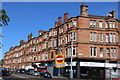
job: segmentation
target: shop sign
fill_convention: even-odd
[[[65,62],[65,66],[71,66],[71,62]],[[72,62],[72,66],[76,66],[76,62]]]
[[[56,68],[58,68],[65,67],[64,56],[64,54],[58,54],[60,55],[55,55]]]
[[[117,63],[105,63],[105,67],[117,67]]]
[[[80,62],[80,66],[84,66],[97,67],[104,67],[105,64],[104,63],[92,62]]]
[[[120,62],[118,65],[118,68],[120,68]]]

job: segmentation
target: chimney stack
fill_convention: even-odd
[[[28,34],[28,41],[32,39],[32,33],[30,34]]]
[[[68,17],[69,13],[65,13],[64,16],[64,21],[65,23],[68,19]]]
[[[87,16],[88,14],[88,6],[83,3],[82,3],[80,7],[81,11],[81,14],[79,15],[83,16]]]
[[[39,30],[39,36],[40,36],[46,31],[43,30]]]
[[[112,18],[116,18],[116,12],[117,11],[113,10],[109,12],[112,16]]]
[[[58,26],[62,24],[62,17],[59,17],[58,20]]]
[[[26,41],[22,40],[20,41],[20,45],[24,44],[25,42]]]
[[[55,22],[54,25],[54,27],[57,27],[58,26],[58,22]]]

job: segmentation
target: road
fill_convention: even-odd
[[[5,80],[70,80],[67,78],[62,78],[54,77],[50,79],[51,78],[44,78],[37,76],[33,76],[19,73],[15,74],[13,74],[6,76],[1,77]]]

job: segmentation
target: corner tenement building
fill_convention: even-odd
[[[28,41],[20,40],[20,45],[13,47],[11,47],[9,51],[4,54],[4,67],[7,68],[18,69],[22,68],[26,69],[31,66],[34,66],[35,70],[44,71],[48,71],[53,75],[58,75],[58,70],[55,66],[55,60],[54,56],[57,54],[64,54],[65,56],[65,67],[61,69],[61,75],[65,75],[65,74],[69,73],[70,68],[70,64],[71,44],[71,37],[73,37],[73,67],[74,77],[81,78],[105,78],[116,77],[120,77],[120,75],[113,75],[110,73],[115,73],[120,74],[120,63],[119,65],[120,57],[120,22],[116,17],[116,13],[114,10],[109,12],[106,16],[102,16],[90,15],[88,13],[88,6],[83,3],[82,3],[80,7],[80,13],[78,16],[74,17],[68,18],[69,13],[65,13],[64,16],[64,21],[62,21],[62,17],[58,17],[58,22],[55,22],[54,28],[49,29],[49,31],[40,30],[39,32],[39,36],[33,38],[31,33],[28,36]]]

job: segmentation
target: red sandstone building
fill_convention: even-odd
[[[71,44],[71,37],[73,37],[73,67],[74,77],[80,78],[108,78],[113,77],[117,78],[120,77],[120,75],[115,76],[115,75],[112,76],[108,74],[115,73],[119,74],[120,72],[120,67],[119,63],[120,59],[120,22],[116,17],[116,12],[112,11],[107,14],[107,16],[103,16],[89,15],[88,12],[88,6],[84,4],[83,3],[80,7],[80,13],[78,16],[74,17],[68,18],[69,13],[65,13],[64,16],[64,21],[62,21],[62,17],[58,17],[58,22],[55,22],[54,28],[49,29],[49,31],[45,31],[41,30],[39,32],[39,36],[33,38],[31,33],[28,36],[28,41],[20,40],[20,45],[13,47],[11,47],[9,51],[4,54],[4,62],[5,60],[4,67],[7,68],[18,69],[23,68],[25,69],[30,66],[34,66],[35,70],[43,71],[45,70],[49,71],[52,75],[54,75],[58,74],[58,70],[55,66],[55,60],[54,56],[57,54],[64,54],[65,56],[65,67],[61,69],[61,75],[65,75],[70,69],[70,64]],[[115,72],[113,69],[115,69],[116,68]]]

